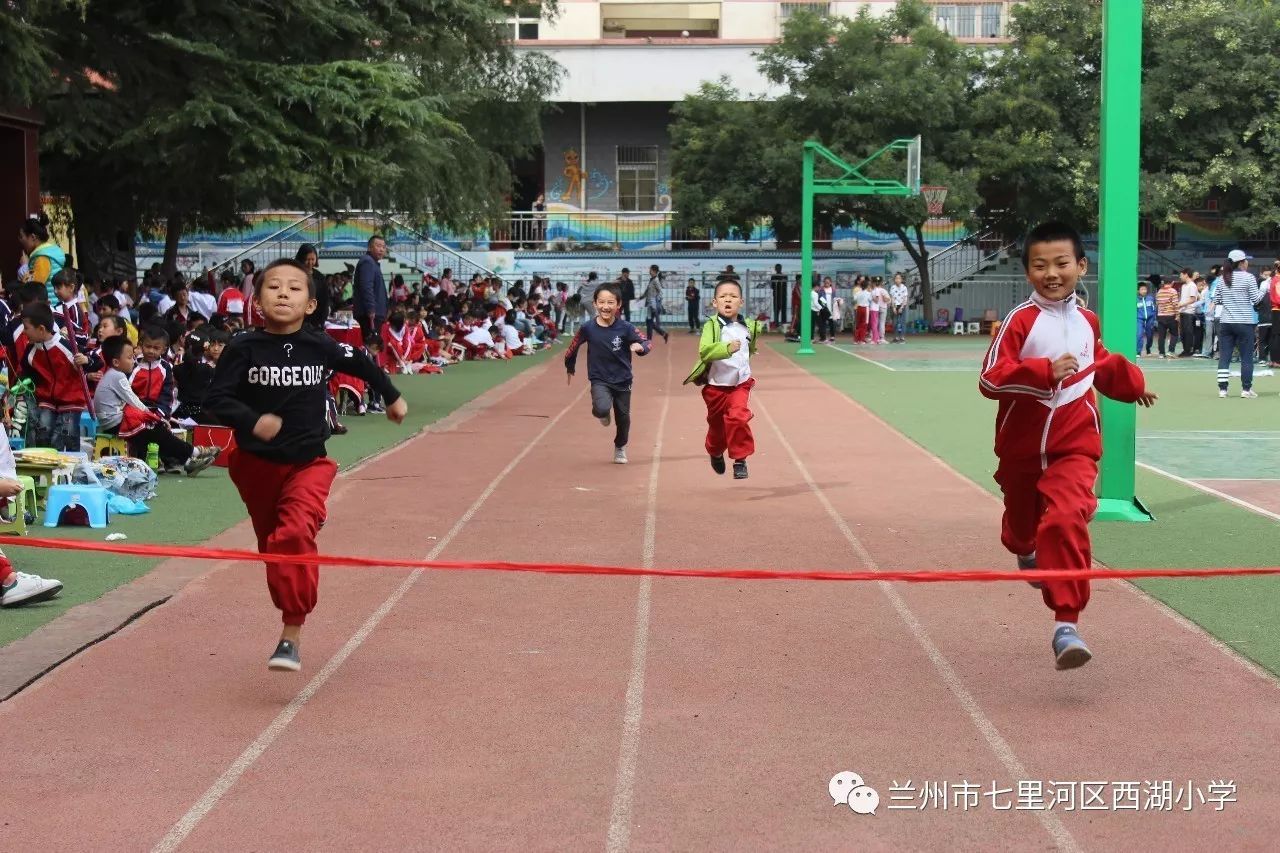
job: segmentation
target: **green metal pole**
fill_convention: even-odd
[[[797,355],[813,355],[811,313],[809,309],[811,297],[813,266],[813,247],[814,181],[815,164],[814,153],[806,144],[803,154],[803,178],[801,240],[802,264],[799,313],[801,342]]]
[[[1136,356],[1136,330],[1132,312],[1137,275],[1141,109],[1141,52],[1143,9],[1142,0],[1105,0],[1103,7],[1103,38],[1100,177],[1099,307],[1103,341],[1108,349],[1131,359]],[[1136,407],[1102,398],[1103,445],[1097,518],[1101,520],[1150,521],[1150,516],[1136,499]]]

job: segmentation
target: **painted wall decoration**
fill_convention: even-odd
[[[567,182],[567,188],[559,193],[560,201],[571,202],[580,198],[582,180],[587,177],[587,173],[581,168],[579,152],[571,148],[564,152],[565,165],[563,175]]]

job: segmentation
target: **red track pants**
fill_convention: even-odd
[[[854,340],[858,343],[864,343],[868,338],[868,316],[869,312],[867,307],[858,306],[855,311],[856,321]]]
[[[1016,556],[1036,553],[1038,569],[1091,569],[1091,547],[1088,524],[1094,515],[1097,503],[1093,488],[1098,474],[1096,460],[1079,454],[1051,458],[1047,468],[1041,472],[1038,465],[1028,470],[1001,466],[994,477],[1004,491],[1004,510],[1001,543]],[[1076,622],[1090,599],[1090,583],[1086,580],[1076,581],[1043,581],[1042,598],[1060,622]]]
[[[238,448],[231,454],[229,472],[249,512],[258,541],[259,551],[265,554],[317,554],[315,539],[326,516],[326,502],[338,467],[333,460],[323,457],[306,462],[289,464],[272,462]],[[273,602],[282,612],[282,622],[287,625],[302,625],[317,603],[319,574],[317,565],[267,562],[267,584]]]
[[[753,377],[734,387],[707,385],[702,387],[702,395],[707,408],[708,431],[705,446],[709,455],[720,456],[728,452],[729,458],[735,461],[744,460],[754,453],[754,440],[749,424],[753,416],[749,408],[749,393],[755,382]]]

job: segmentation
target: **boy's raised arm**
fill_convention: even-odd
[[[1053,393],[1054,382],[1052,362],[1047,358],[1031,358],[1024,361],[1019,358],[1026,333],[1010,327],[1007,319],[984,359],[979,384],[980,392],[986,397],[993,399],[1028,397],[1039,399],[1049,399]]]
[[[1108,351],[1104,346],[1094,319],[1089,318],[1094,330],[1095,342],[1095,366],[1094,384],[1098,391],[1105,396],[1118,401],[1129,403],[1136,402],[1146,394],[1144,375],[1140,369],[1120,354]]]
[[[363,379],[380,394],[387,406],[394,404],[401,396],[401,392],[397,389],[383,369],[371,360],[362,350],[358,350],[349,344],[341,344],[325,335],[326,359],[328,368]]]
[[[648,338],[633,325],[632,325],[627,336],[627,343],[632,344],[639,343],[643,349],[636,353],[642,356],[649,353],[651,347],[651,343]]]
[[[584,327],[580,325],[567,349],[564,358],[567,374],[572,377],[575,374],[577,357],[579,349],[586,340]]]
[[[221,424],[251,432],[261,415],[237,398],[240,379],[247,373],[248,355],[246,348],[233,345],[227,347],[219,359],[209,386],[204,406]]]

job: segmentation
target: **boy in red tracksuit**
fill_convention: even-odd
[[[338,467],[324,452],[330,429],[326,415],[326,380],[332,371],[362,378],[386,401],[386,416],[400,424],[407,413],[407,405],[387,376],[362,351],[303,325],[307,315],[316,309],[313,277],[305,266],[291,259],[280,259],[267,266],[258,277],[253,299],[265,326],[234,337],[219,357],[203,410],[234,429],[237,446],[230,459],[229,472],[251,516],[260,551],[265,554],[316,554],[315,538],[326,516],[326,501]],[[306,563],[267,563],[267,580],[273,603],[282,611],[283,631],[267,667],[274,670],[297,671],[301,668],[299,645],[301,627],[317,602],[318,567]]]
[[[23,374],[33,380],[37,405],[35,438],[38,445],[51,447],[60,451],[80,452],[80,417],[90,406],[86,381],[81,368],[88,363],[87,357],[74,351],[74,346],[57,328],[51,307],[46,302],[34,302],[23,309],[21,316],[27,345],[23,357]]]
[[[141,334],[141,357],[129,377],[131,387],[140,400],[151,410],[165,418],[169,418],[174,408],[175,392],[174,367],[166,356],[169,348],[169,336],[163,329],[152,327],[143,330]]]
[[[1075,284],[1088,269],[1080,234],[1063,223],[1045,223],[1030,231],[1022,254],[1026,275],[1035,290],[1030,299],[1008,313],[984,360],[978,389],[984,396],[998,401],[995,448],[999,463],[995,478],[1005,495],[1001,543],[1015,555],[1020,569],[1090,569],[1092,560],[1088,524],[1097,508],[1094,490],[1101,450],[1101,433],[1094,388],[1112,399],[1151,407],[1158,396],[1145,390],[1143,373],[1121,355],[1108,352],[1101,343],[1097,315],[1077,305]],[[1033,582],[1057,620],[1051,644],[1058,669],[1071,669],[1087,663],[1092,657],[1075,626],[1090,597],[1089,581]]]

